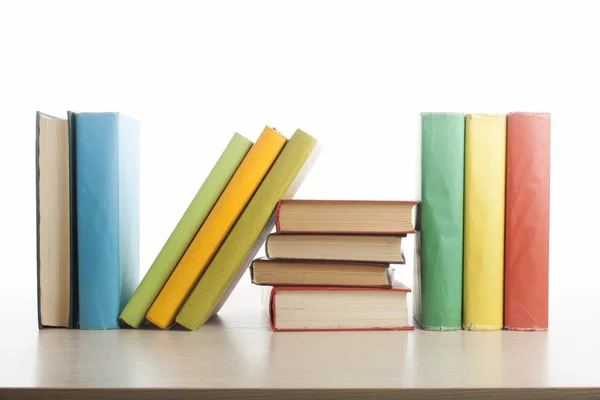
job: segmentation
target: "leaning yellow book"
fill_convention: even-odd
[[[247,154],[207,218],[147,313],[146,317],[150,322],[159,327],[165,329],[172,325],[176,314],[238,218],[282,149],[287,140],[282,134],[267,126]]]
[[[500,330],[503,326],[504,239],[506,127],[506,115],[485,115],[467,115],[465,129],[465,174],[464,223],[463,308],[462,327],[466,330]]]

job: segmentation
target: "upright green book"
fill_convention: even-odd
[[[315,138],[298,129],[287,142],[266,176],[202,276],[180,310],[176,318],[178,324],[190,330],[196,329],[218,312],[264,242],[268,233],[273,229],[275,224],[274,211],[279,201],[283,199],[292,199],[319,154],[319,146]]]
[[[121,320],[135,328],[139,327],[144,320],[147,312],[200,228],[249,150],[253,144],[250,140],[236,133],[232,138],[188,207],[127,304],[120,316]]]
[[[465,115],[457,113],[421,113],[421,122],[420,207],[418,227],[415,244],[415,286],[414,317],[424,330],[461,330],[463,266],[463,225],[465,134]]]

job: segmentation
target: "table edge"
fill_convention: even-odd
[[[364,389],[305,389],[256,388],[222,389],[190,388],[186,389],[172,388],[62,388],[41,387],[43,388],[0,388],[0,399],[50,399],[59,398],[68,400],[73,399],[82,399],[91,400],[109,398],[119,398],[153,400],[178,398],[176,399],[220,399],[224,398],[247,399],[277,399],[296,400],[313,398],[317,397],[322,399],[363,398],[396,399],[401,395],[403,399],[417,398],[421,400],[438,400],[459,398],[464,399],[506,399],[509,395],[512,400],[524,398],[531,399],[588,399],[600,397],[600,387],[518,388],[400,388]]]

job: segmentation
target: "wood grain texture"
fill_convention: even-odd
[[[36,330],[34,314],[13,315],[16,324],[0,331],[0,354],[2,358],[0,381],[0,399],[40,398],[93,399],[108,397],[120,399],[254,398],[259,399],[360,398],[477,399],[482,398],[587,399],[600,397],[600,358],[592,356],[597,346],[597,326],[589,319],[575,330],[569,320],[578,316],[574,305],[587,300],[569,294],[570,301],[557,302],[552,314],[551,325],[547,332],[469,332],[465,331],[437,332],[419,330],[404,332],[304,332],[274,333],[269,328],[266,314],[260,309],[228,306],[216,317],[196,331],[172,330],[129,329],[106,331],[85,331],[58,329]]]

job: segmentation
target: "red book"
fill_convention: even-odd
[[[550,192],[550,115],[545,113],[510,113],[507,118],[505,241],[505,272],[504,323],[505,329],[535,331],[548,329],[549,257],[549,214]]]
[[[271,327],[275,331],[345,331],[388,330],[414,330],[408,319],[407,293],[412,290],[395,280],[393,288],[335,287],[286,286],[277,286],[269,289],[266,293],[266,307]]]

